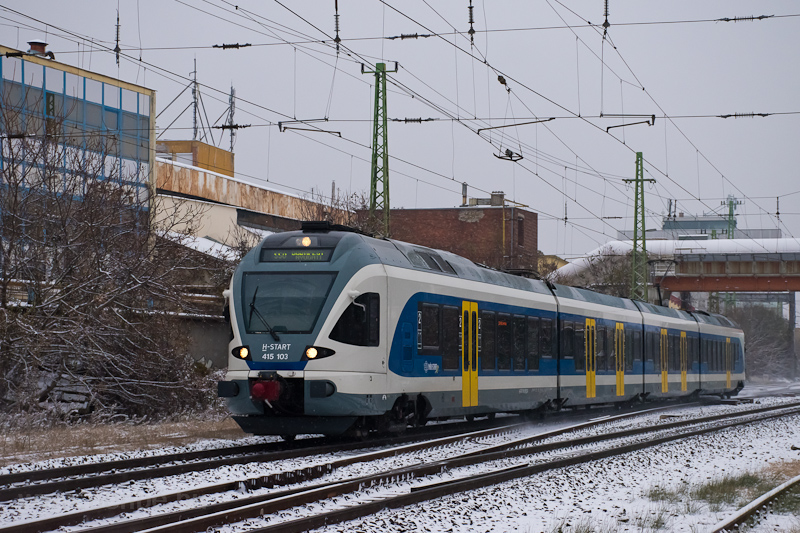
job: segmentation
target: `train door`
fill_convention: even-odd
[[[687,338],[686,332],[681,332],[680,341],[680,358],[681,380],[681,391],[685,393],[688,389],[687,377],[688,367]]]
[[[587,318],[585,332],[585,357],[586,379],[586,398],[596,398],[596,320]],[[580,356],[578,353],[576,356]]]
[[[615,336],[615,343],[614,348],[616,355],[616,396],[624,396],[624,379],[626,358],[625,355],[625,335],[623,323],[616,323]]]
[[[669,356],[668,333],[667,329],[661,328],[660,345],[661,380],[662,393],[668,393],[668,372]]]
[[[462,407],[478,406],[478,304],[474,302],[462,301],[461,335],[462,365]]]
[[[732,349],[731,338],[726,338],[725,353],[726,377],[726,388],[731,388],[731,381],[732,359]]]

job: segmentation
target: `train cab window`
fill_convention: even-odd
[[[607,329],[603,326],[597,326],[596,363],[596,371],[602,371],[607,370],[608,349],[607,336]]]
[[[497,317],[497,352],[498,370],[511,370],[512,348],[512,331],[511,316],[507,314],[499,313]]]
[[[461,316],[460,309],[454,306],[448,306],[442,306],[442,366],[443,370],[458,370],[459,366],[461,351]]]
[[[496,370],[496,316],[494,312],[482,311],[480,315],[480,326],[481,334],[480,338],[481,344],[480,350],[481,370]]]
[[[540,337],[540,346],[539,355],[543,358],[549,358],[553,356],[553,320],[548,318],[542,318],[540,324],[540,329],[539,333]]]
[[[379,308],[380,296],[376,293],[365,293],[358,296],[344,311],[329,335],[330,340],[358,346],[379,346]]]
[[[439,306],[435,304],[421,303],[418,309],[418,349],[421,354],[430,355],[438,355],[440,351],[440,310]]]
[[[574,355],[573,351],[574,339],[574,322],[564,321],[561,325],[560,340],[561,338],[561,356],[565,358],[572,358]]]
[[[526,317],[524,316],[515,315],[512,319],[513,333],[513,370],[518,372],[526,370],[526,354],[527,350],[526,346],[526,331],[527,327],[526,322]]]
[[[526,351],[527,361],[527,369],[530,371],[535,371],[539,370],[539,319],[534,317],[527,317],[527,347]]]

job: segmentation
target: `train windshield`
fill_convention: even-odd
[[[336,273],[247,273],[243,275],[242,312],[247,333],[267,333],[271,330],[277,333],[308,333],[312,332],[334,280]]]

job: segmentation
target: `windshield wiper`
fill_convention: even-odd
[[[274,330],[268,323],[262,315],[257,309],[255,303],[258,291],[260,287],[257,286],[252,300],[250,304],[250,314],[248,322],[252,322],[252,317],[254,313],[261,321],[264,324],[275,341],[280,342],[280,338]]]

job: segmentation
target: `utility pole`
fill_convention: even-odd
[[[647,261],[645,227],[644,188],[644,181],[655,182],[655,179],[643,179],[643,152],[636,152],[636,178],[622,180],[627,183],[634,182],[635,197],[634,232],[633,247],[631,259],[632,274],[630,298],[647,302]]]
[[[194,69],[192,73],[192,87],[193,109],[193,140],[197,140],[198,134],[197,115],[198,117],[198,94],[197,79],[196,58],[194,58]]]
[[[231,86],[229,101],[228,125],[234,125],[235,101],[235,90],[233,86]],[[231,128],[230,133],[230,151],[233,152],[235,141],[236,133],[235,129]]]
[[[736,206],[740,205],[744,202],[738,200],[732,195],[728,195],[727,200],[722,202],[722,206],[727,204],[728,208],[728,214],[727,218],[728,224],[728,239],[735,239],[735,230],[737,225],[735,215]]]
[[[377,63],[374,71],[366,71],[362,63],[362,73],[375,74],[375,95],[372,160],[371,169],[370,200],[369,216],[373,220],[377,211],[382,211],[383,225],[383,236],[389,236],[390,224],[388,145],[386,86],[386,72],[397,72],[397,62],[393,71],[386,71],[386,63]]]

